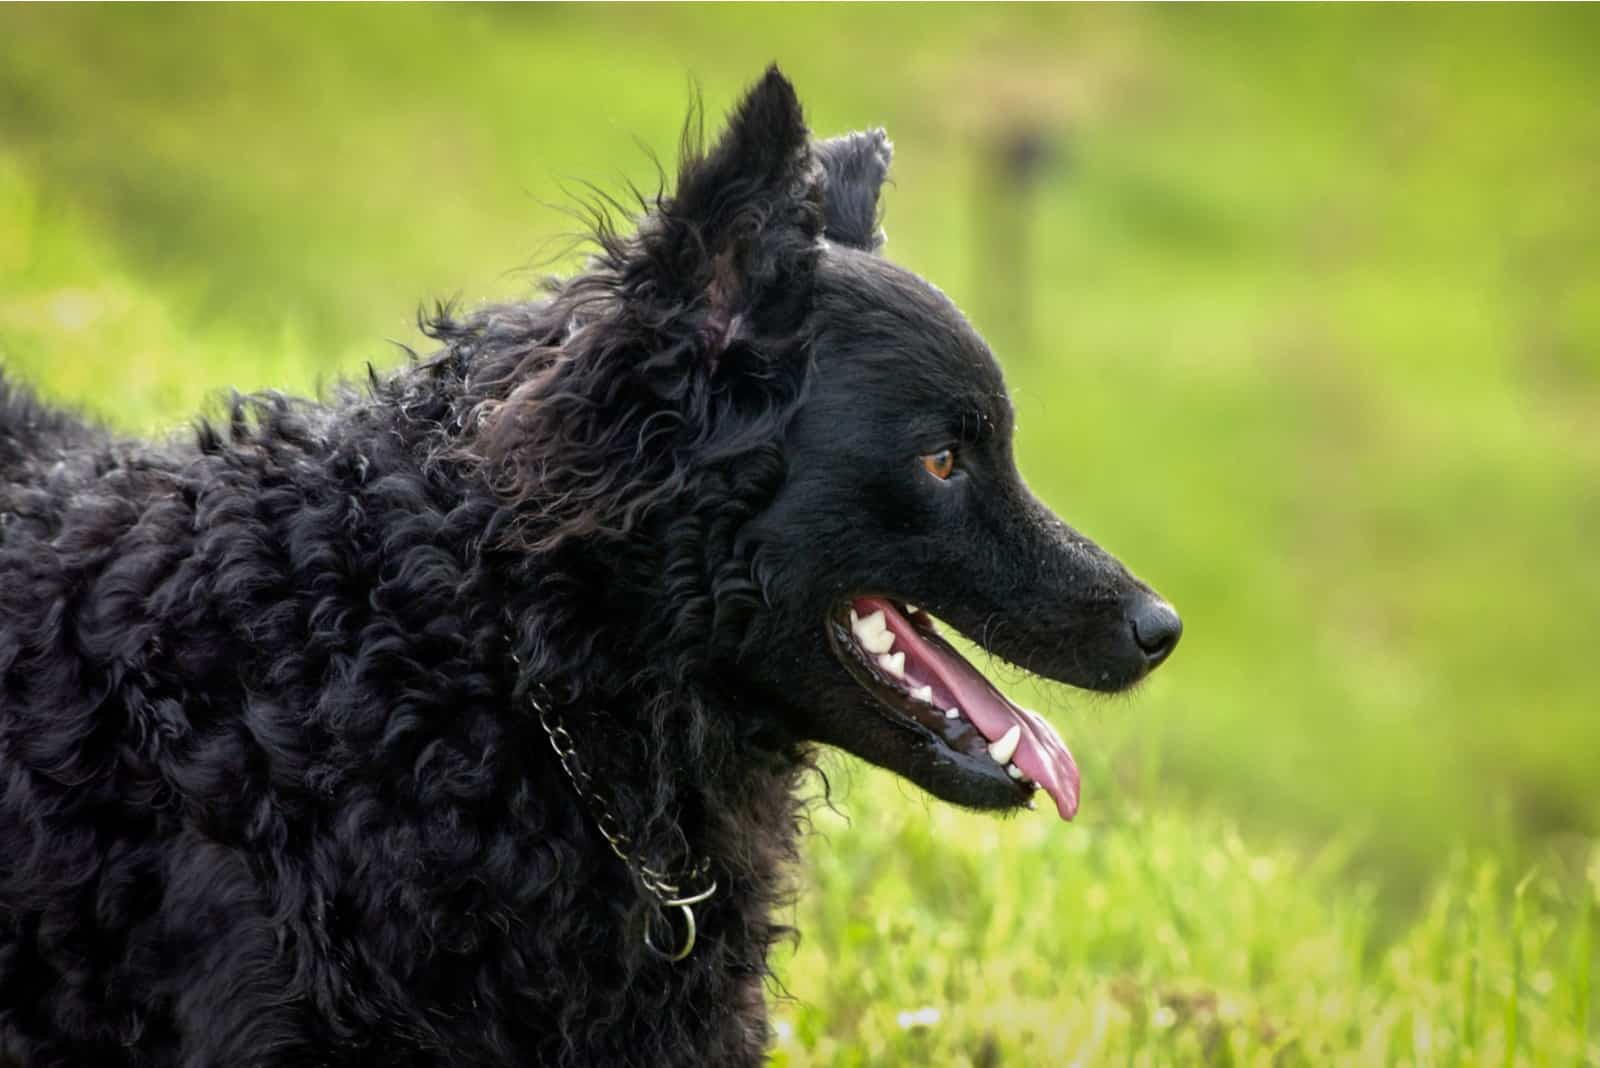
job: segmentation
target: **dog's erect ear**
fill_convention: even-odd
[[[707,153],[687,146],[677,186],[642,234],[644,252],[656,275],[655,284],[704,316],[697,326],[713,356],[739,339],[785,332],[794,326],[808,296],[822,228],[822,178],[812,153],[803,114],[793,86],[774,65],[748,93],[731,115],[726,131]]]
[[[825,236],[831,241],[874,252],[882,246],[885,237],[880,225],[879,196],[892,159],[892,146],[883,128],[827,139],[814,145],[813,151],[824,172],[824,200]]]

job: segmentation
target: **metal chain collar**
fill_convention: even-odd
[[[652,939],[648,920],[643,935],[644,944],[653,952],[673,963],[687,958],[696,944],[697,926],[693,906],[706,902],[718,891],[718,883],[713,879],[702,889],[688,890],[704,883],[709,874],[710,860],[702,857],[682,876],[675,878],[644,863],[634,855],[634,845],[605,799],[595,788],[591,777],[576,760],[574,740],[554,711],[530,693],[529,702],[549,740],[563,770],[588,808],[596,827],[613,852],[635,876],[638,882],[661,910],[680,909],[686,933],[680,946],[672,952],[659,948]],[[520,660],[512,653],[512,659],[520,665]]]

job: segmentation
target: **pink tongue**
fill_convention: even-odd
[[[1014,724],[1021,727],[1020,740],[1012,762],[1055,801],[1061,819],[1070,821],[1078,810],[1080,775],[1072,755],[1055,730],[1038,715],[1015,705],[1001,694],[962,658],[922,639],[914,626],[884,600],[864,598],[857,602],[857,611],[863,614],[884,608],[886,621],[896,638],[896,648],[907,653],[906,674],[924,678],[930,672],[955,700],[960,709],[990,743],[999,740]],[[914,670],[917,666],[924,669],[920,675]]]

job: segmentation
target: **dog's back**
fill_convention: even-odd
[[[236,399],[231,427],[201,423],[195,438],[152,444],[126,441],[48,405],[14,382],[0,381],[0,1067],[79,1063],[176,1064],[175,1019],[202,1020],[188,1027],[212,1045],[194,1063],[244,1063],[217,1049],[284,1048],[282,1016],[268,1018],[253,984],[266,974],[285,987],[261,883],[246,863],[250,795],[307,744],[299,722],[270,701],[252,703],[245,687],[261,683],[260,648],[286,649],[262,606],[287,600],[279,568],[290,520],[317,486],[313,434],[296,408],[268,397]]]
[[[104,453],[110,439],[106,433],[67,411],[44,404],[31,390],[10,379],[0,369],[0,547],[19,541],[23,535],[47,538],[57,527],[70,494],[58,491],[75,479],[78,468],[95,463],[95,455]]]
[[[63,453],[92,447],[103,442],[105,435],[74,415],[46,405],[30,390],[11,380],[0,369],[0,484],[29,481],[42,468],[58,460]]]

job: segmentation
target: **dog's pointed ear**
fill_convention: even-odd
[[[881,189],[886,179],[892,158],[893,147],[882,127],[874,130],[852,133],[816,143],[812,149],[824,173],[824,233],[829,240],[872,252],[878,251],[884,242],[879,201]]]
[[[689,142],[674,193],[660,202],[653,225],[642,234],[643,246],[660,290],[674,294],[697,319],[696,328],[713,357],[738,340],[792,330],[809,294],[822,228],[822,175],[813,156],[802,109],[792,84],[773,66],[751,89],[731,115],[726,130],[710,151],[700,152]]]

